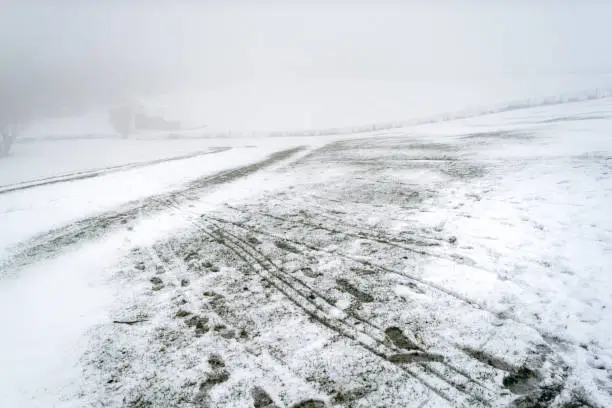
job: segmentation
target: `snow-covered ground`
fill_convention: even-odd
[[[536,106],[543,103],[608,94],[612,92],[612,73],[592,74],[561,74],[502,76],[491,75],[441,78],[437,76],[414,76],[409,79],[385,78],[369,79],[345,77],[337,78],[305,78],[279,75],[272,80],[252,80],[207,88],[199,88],[192,84],[146,100],[129,101],[136,106],[143,104],[146,113],[178,121],[188,130],[177,132],[145,133],[134,136],[145,140],[164,138],[208,138],[212,136],[263,135],[273,132],[306,132],[336,129],[359,129],[373,125],[387,125],[391,123],[404,123],[449,115],[476,115],[490,109],[502,110],[511,107]],[[110,125],[107,110],[99,108],[78,117],[54,118],[34,121],[25,128],[17,144],[28,143],[39,140],[83,140],[114,139],[118,137]]]
[[[250,132],[289,131],[361,126],[379,123],[414,120],[454,112],[477,111],[494,106],[504,106],[509,102],[535,104],[547,98],[591,94],[597,90],[602,93],[612,91],[612,74],[569,75],[547,74],[535,75],[463,77],[413,76],[409,79],[387,78],[365,79],[346,76],[333,78],[305,78],[280,75],[272,80],[236,82],[230,85],[203,90],[191,86],[186,90],[177,90],[156,98],[152,104],[166,106],[164,114],[172,118],[179,118],[192,127],[205,122],[208,132]]]
[[[598,100],[538,107],[464,119],[375,132],[311,138],[276,138],[131,141],[97,139],[75,142],[83,153],[43,154],[42,143],[20,143],[4,166],[19,166],[19,155],[48,161],[29,173],[1,171],[0,208],[0,322],[4,335],[0,341],[0,407],[182,407],[205,406],[258,407],[444,407],[449,406],[612,407],[612,279],[607,273],[612,265],[612,100]],[[91,142],[109,154],[86,156]]]
[[[3,230],[0,236],[0,254],[8,246],[48,230],[96,213],[113,209],[120,205],[179,188],[185,183],[224,170],[230,169],[239,164],[248,164],[262,160],[268,155],[284,147],[289,148],[306,144],[315,145],[325,142],[296,137],[278,140],[233,138],[221,142],[226,146],[218,146],[219,140],[182,140],[152,141],[136,140],[54,141],[19,145],[11,157],[5,161],[0,161],[0,180],[10,182],[0,186],[0,199],[3,203],[0,219]]]

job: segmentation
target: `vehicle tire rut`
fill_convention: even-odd
[[[145,215],[150,215],[165,210],[180,198],[184,201],[189,201],[191,195],[196,196],[211,188],[231,182],[240,178],[245,177],[288,158],[304,148],[298,147],[277,152],[262,161],[241,167],[220,172],[213,175],[194,180],[181,189],[149,197],[145,199],[131,202],[118,209],[76,221],[71,224],[44,233],[16,246],[9,257],[0,261],[0,278],[9,273],[14,273],[23,267],[34,262],[54,256],[69,247],[89,239],[99,238],[113,229],[123,224],[127,224]]]

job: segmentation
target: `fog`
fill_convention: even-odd
[[[336,3],[330,5],[268,2],[260,6],[242,2],[2,1],[0,17],[1,85],[3,106],[15,105],[35,116],[71,115],[136,98],[157,98],[173,105],[175,110],[204,117],[207,122],[223,127],[276,128],[323,126],[371,120],[403,119],[412,115],[515,98],[609,86],[612,61],[607,39],[612,38],[609,18],[612,14],[612,2],[540,1],[475,1]]]

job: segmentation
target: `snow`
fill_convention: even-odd
[[[546,99],[612,91],[612,76],[608,74],[595,75],[539,75],[510,77],[506,76],[460,77],[441,78],[416,75],[410,79],[389,78],[385,79],[356,79],[346,76],[331,79],[319,78],[301,78],[279,75],[273,80],[247,81],[200,91],[192,86],[187,90],[178,90],[157,98],[159,104],[168,105],[168,115],[182,119],[186,123],[196,125],[205,121],[209,131],[229,132],[249,132],[297,131],[343,127],[351,127],[390,122],[416,120],[455,112],[478,111],[495,106],[507,105],[510,100],[514,103],[536,105]]]
[[[0,286],[0,323],[10,335],[3,338],[0,366],[14,369],[1,371],[0,382],[3,386],[0,406],[40,407],[57,406],[83,406],[71,399],[78,390],[69,384],[77,382],[82,373],[77,361],[86,350],[88,330],[107,321],[121,303],[130,304],[130,290],[119,286],[111,278],[109,271],[117,259],[127,256],[126,246],[148,245],[189,225],[179,214],[166,214],[153,218],[147,218],[127,230],[117,231],[103,239],[80,247],[75,251],[69,251],[56,259],[33,265],[20,271],[18,278],[4,280]],[[80,218],[95,211],[84,203],[73,200],[79,196],[64,196],[69,189],[53,186],[50,191],[69,199],[62,205],[71,207],[64,217],[52,208],[29,208],[30,213],[18,221],[14,216],[6,220],[16,223],[13,231],[7,221],[5,231],[19,233],[18,224],[23,228],[26,220],[40,229],[43,215],[54,214],[57,218],[52,221],[56,224],[64,222],[71,217]],[[221,170],[261,159],[274,148],[269,147],[247,156],[242,152],[225,157],[202,168],[189,163],[167,174],[179,174],[182,181],[207,174],[207,169]],[[257,177],[238,183],[230,192],[212,194],[206,202],[218,205],[227,199],[247,196],[255,191],[252,185],[263,186],[266,178]],[[150,171],[145,175],[129,175],[132,186],[139,184],[141,178],[154,180],[160,174]],[[108,206],[116,205],[143,194],[134,196],[118,195]],[[91,190],[98,191],[102,186],[111,187],[117,180],[103,180]],[[82,180],[77,191],[81,194],[85,193]],[[41,220],[32,219],[36,212],[41,212]],[[15,235],[3,233],[3,237],[15,239]],[[28,191],[30,201],[35,193]],[[154,191],[149,185],[148,195]],[[289,147],[296,142],[287,141]],[[169,169],[160,169],[161,174]]]
[[[60,141],[21,143],[5,166],[16,166],[19,154],[44,157],[48,164],[23,175],[4,176],[4,186],[52,176],[67,177],[60,182],[0,194],[0,323],[7,334],[0,341],[0,366],[16,368],[0,371],[0,405],[25,407],[130,406],[253,406],[253,391],[257,386],[278,406],[291,406],[312,399],[334,406],[387,407],[504,406],[527,397],[546,407],[581,402],[590,406],[612,406],[612,332],[609,328],[612,280],[606,273],[612,265],[612,139],[612,101],[600,99],[567,104],[549,105],[371,133],[318,137],[128,141],[98,139],[74,142],[81,154],[70,156]],[[111,171],[88,179],[71,179],[69,174],[180,156],[197,149],[210,154]],[[108,151],[108,160],[90,152]],[[207,152],[222,145],[232,149]],[[45,154],[43,146],[58,146]],[[112,321],[139,321],[130,325]]]
[[[162,139],[153,140],[146,135],[139,138],[124,140],[115,138],[86,140],[59,140],[30,143],[17,143],[10,157],[0,163],[0,188],[14,184],[52,177],[59,177],[85,171],[97,171],[115,167],[128,166],[134,163],[144,163],[200,153],[227,147],[246,149],[258,147],[273,149],[275,145],[282,146],[283,141],[262,139],[240,138],[224,139],[220,138],[206,139],[180,139],[176,140]],[[293,138],[296,144],[304,142],[306,138]],[[255,154],[256,150],[247,150],[245,154]]]
[[[65,395],[66,385],[79,379],[81,371],[75,364],[86,345],[85,334],[90,327],[107,320],[108,309],[113,301],[112,293],[103,282],[104,263],[109,264],[117,255],[117,251],[111,247],[96,245],[77,252],[70,252],[59,258],[25,270],[19,279],[4,280],[0,286],[0,323],[3,327],[2,348],[0,355],[0,382],[2,386],[1,407],[44,407],[57,406]]]
[[[442,79],[436,76],[416,75],[410,78],[366,79],[343,76],[336,78],[303,78],[279,74],[272,80],[250,80],[201,89],[192,84],[142,102],[148,105],[164,107],[161,112],[152,112],[171,120],[178,120],[186,130],[171,132],[144,132],[134,135],[137,139],[204,138],[246,136],[285,132],[314,134],[340,130],[344,133],[376,125],[380,128],[388,128],[397,124],[411,124],[418,121],[480,114],[489,110],[503,110],[609,95],[612,90],[612,74],[585,74],[494,75],[449,77]],[[107,110],[100,108],[78,116],[39,120],[30,123],[17,141],[16,150],[20,144],[41,141],[118,139],[109,123]],[[120,140],[115,140],[115,144],[122,145]],[[104,150],[107,143],[100,143]]]
[[[272,143],[268,140],[247,141],[242,139],[233,140],[234,147],[223,151],[199,142],[203,155],[187,159],[163,162],[182,150],[183,154],[196,146],[190,142],[167,142],[167,149],[163,150],[163,145],[153,142],[150,150],[144,149],[142,143],[131,143],[120,147],[123,157],[116,155],[120,148],[113,143],[104,145],[108,154],[98,155],[102,150],[98,143],[87,146],[86,154],[66,156],[64,146],[56,150],[55,142],[50,143],[54,149],[46,155],[41,167],[35,166],[28,168],[30,161],[16,162],[15,172],[5,171],[6,175],[22,182],[16,186],[25,184],[32,179],[36,180],[58,174],[70,180],[73,175],[78,177],[89,170],[102,175],[98,177],[80,180],[78,184],[71,182],[43,185],[32,190],[16,191],[0,195],[0,223],[3,227],[3,233],[0,237],[0,253],[13,243],[22,241],[37,234],[93,214],[110,210],[122,204],[176,189],[187,182],[223,170],[232,168],[239,164],[247,164],[261,160],[271,153],[284,147],[298,146],[305,141],[299,138],[289,138]],[[116,170],[112,167],[135,162],[139,163],[144,159],[153,159],[162,162],[146,167],[126,167]],[[13,163],[4,162],[0,164],[12,169]],[[35,176],[24,174],[23,169],[29,169]],[[31,156],[32,161],[36,161],[37,157]],[[70,168],[70,173],[63,172]]]
[[[588,367],[610,366],[612,333],[609,329],[612,283],[605,273],[612,264],[612,218],[609,210],[612,206],[612,185],[610,177],[612,141],[609,137],[612,126],[609,115],[612,105],[608,102],[582,103],[579,108],[566,106],[536,110],[525,119],[526,111],[461,122],[463,133],[481,132],[502,127],[497,124],[522,118],[522,122],[533,122],[522,130],[534,135],[536,143],[509,144],[504,148],[483,148],[478,154],[478,159],[496,162],[508,169],[469,192],[474,198],[468,205],[435,215],[444,221],[445,229],[461,237],[463,253],[500,277],[492,282],[490,276],[483,281],[483,276],[447,270],[447,283],[472,299],[481,299],[488,307],[501,311],[507,311],[539,328],[542,334],[556,341],[582,345],[575,356],[567,355],[588,395],[596,395],[602,381],[608,381],[601,372]],[[541,125],[537,120],[568,117],[576,119]],[[446,270],[443,265],[433,264],[437,277]],[[424,133],[440,131],[433,125],[419,129]],[[456,191],[450,200],[469,193]],[[513,124],[504,126],[509,130],[517,126]],[[602,116],[590,119],[595,114]]]

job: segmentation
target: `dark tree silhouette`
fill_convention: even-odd
[[[25,119],[20,115],[13,113],[7,109],[2,110],[4,111],[0,111],[0,157],[7,157],[15,140],[24,128],[26,123]]]

